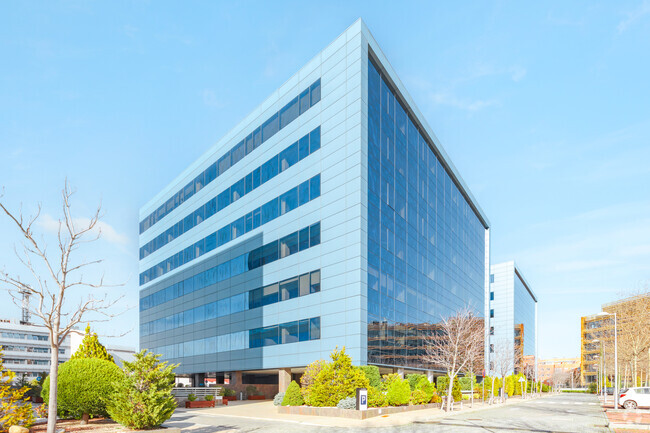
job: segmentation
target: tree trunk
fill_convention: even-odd
[[[495,382],[494,378],[492,378],[491,387],[491,397],[492,397],[490,401],[491,401],[491,403],[494,398],[494,386]]]
[[[51,361],[49,378],[50,380],[48,407],[48,414],[47,433],[55,433],[57,417],[57,403],[58,381],[58,370],[59,350],[58,346],[51,344]]]
[[[84,413],[83,412],[82,417],[80,424],[83,425],[87,425],[89,420],[89,415],[88,413]]]
[[[638,358],[637,354],[635,352],[633,359],[634,364],[633,369],[633,387],[636,387],[638,383],[638,366],[637,362]]]
[[[451,411],[451,403],[453,396],[452,397],[453,380],[454,379],[450,378],[448,386],[447,401],[447,410],[448,412]]]

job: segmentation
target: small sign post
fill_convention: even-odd
[[[367,410],[368,406],[367,397],[367,389],[365,388],[357,388],[356,391],[356,410],[363,410],[363,411]]]
[[[525,377],[520,377],[519,382],[521,384],[522,394],[522,399],[525,398],[524,393],[524,382],[527,381],[523,378]]]

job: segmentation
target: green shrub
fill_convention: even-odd
[[[374,387],[379,387],[381,380],[380,372],[378,367],[373,365],[360,366],[360,368],[364,373],[369,382],[369,386]]]
[[[304,400],[306,405],[311,405],[311,395],[312,387],[317,376],[328,363],[323,360],[317,360],[308,365],[300,379],[301,391]]]
[[[431,403],[440,403],[442,402],[442,398],[436,393],[435,392],[431,400]]]
[[[284,397],[282,401],[282,406],[300,406],[304,405],[304,400],[300,391],[300,386],[293,380],[288,387],[285,393]]]
[[[410,389],[415,391],[417,382],[423,378],[426,379],[426,376],[423,374],[408,374],[404,377],[409,383]]]
[[[368,407],[388,407],[388,401],[386,395],[379,388],[375,387],[368,387]]]
[[[254,396],[259,395],[259,392],[257,388],[253,385],[250,385],[246,387],[246,395],[249,396]]]
[[[410,399],[411,393],[410,387],[408,381],[401,378],[398,374],[394,373],[393,374],[385,375],[382,384],[382,390],[386,390],[386,397],[389,405],[394,406],[399,406],[408,404]]]
[[[476,379],[474,375],[467,375],[459,378],[459,382],[461,387],[461,390],[466,391],[468,391],[472,389],[472,385],[476,383]]]
[[[589,384],[588,388],[588,392],[594,394],[596,394],[597,390],[597,383],[595,382],[593,382]],[[542,387],[543,392],[548,392],[543,388],[547,386],[544,383]]]
[[[91,417],[102,416],[107,416],[106,407],[106,400],[112,394],[112,384],[123,377],[122,371],[112,362],[96,358],[80,358],[65,362],[59,366],[58,379],[58,415],[63,418],[72,418],[79,419],[85,414]],[[42,396],[46,402],[49,398],[50,379],[48,375],[43,385]]]
[[[193,401],[197,400],[197,396],[195,394],[191,393],[187,396],[188,401],[194,402]]]
[[[515,376],[513,375],[509,375],[511,376],[506,376],[505,383],[506,392],[509,397],[513,395],[515,388]]]
[[[435,386],[428,380],[426,376],[421,376],[418,380],[415,386],[415,390],[419,390],[424,392],[427,398],[427,402],[431,401],[433,395],[436,391]]]
[[[89,323],[85,330],[85,334],[81,344],[78,348],[76,352],[72,355],[70,359],[89,358],[96,358],[114,362],[113,356],[107,352],[106,348],[99,341],[97,334],[91,332]]]
[[[461,397],[462,400],[470,400],[471,396],[467,394],[463,394]]]
[[[25,394],[29,388],[22,386],[18,388],[13,388],[12,383],[17,373],[4,368],[4,362],[2,350],[0,348],[0,431],[7,432],[11,426],[20,426],[28,428],[34,423],[34,411],[32,405],[25,402]],[[39,407],[46,407],[46,403]]]
[[[417,389],[416,389],[411,392],[410,401],[408,402],[412,405],[419,405],[428,403],[431,400],[427,396],[424,391]]]
[[[233,390],[229,388],[223,388],[223,396],[226,397],[231,397],[236,395],[236,392]]]
[[[447,394],[449,383],[449,377],[445,375],[444,376],[440,376],[436,378],[437,383],[436,384],[436,388],[441,396],[446,396]]]
[[[352,366],[351,359],[345,352],[345,347],[341,350],[335,349],[331,355],[332,362],[325,365],[316,377],[311,387],[309,400],[311,405],[320,407],[327,406],[331,407],[336,405],[341,400],[347,397],[355,396],[356,392],[356,388],[369,388],[369,383],[368,379],[360,368]]]
[[[176,403],[172,391],[175,379],[174,370],[178,365],[160,361],[161,356],[143,350],[136,354],[132,362],[123,361],[123,374],[120,380],[114,383],[112,396],[107,402],[107,411],[113,420],[129,428],[136,429],[144,429],[157,427],[171,417],[176,407]],[[204,399],[208,401],[213,399],[214,395],[207,395]]]
[[[205,401],[212,401],[214,398],[214,396],[209,394],[204,397]]]
[[[452,387],[452,397],[455,402],[461,401],[462,397],[462,393],[459,381],[458,382],[458,377],[455,377],[454,380]]]

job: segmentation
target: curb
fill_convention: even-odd
[[[650,432],[650,424],[639,424],[617,423],[609,423],[609,428],[612,429],[621,429],[642,430],[649,430]]]

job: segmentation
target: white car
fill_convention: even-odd
[[[620,394],[619,401],[619,405],[627,409],[635,409],[638,407],[650,407],[650,387],[635,387],[622,390]]]

